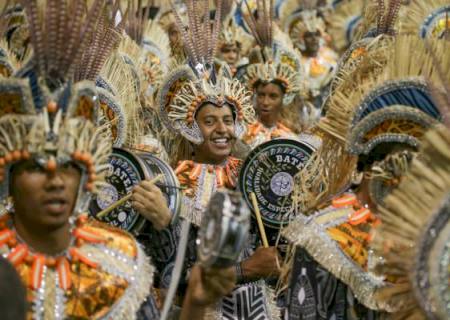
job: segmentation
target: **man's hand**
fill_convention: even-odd
[[[189,285],[187,295],[189,298],[189,303],[199,306],[206,306],[214,304],[224,296],[234,289],[236,281],[234,269],[233,267],[225,269],[214,269],[216,268],[204,269],[196,264],[191,271],[189,279]]]
[[[167,205],[166,199],[159,188],[149,181],[143,181],[133,189],[131,200],[133,208],[140,214],[150,221],[157,230],[161,230],[168,226],[171,220],[171,213]]]
[[[260,247],[256,249],[253,255],[246,260],[244,260],[241,264],[242,271],[244,278],[249,279],[256,280],[256,279],[272,277],[280,275],[280,261],[282,261],[279,255],[276,247],[270,247],[266,248]]]

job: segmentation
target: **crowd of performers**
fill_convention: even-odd
[[[147,0],[7,0],[0,3],[0,319],[225,319],[229,320],[384,319],[450,319],[450,45],[450,3],[446,0],[236,0],[151,1]]]

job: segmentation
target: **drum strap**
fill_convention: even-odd
[[[184,260],[187,246],[188,242],[188,237],[191,224],[187,219],[183,219],[182,223],[180,239],[178,243],[178,249],[174,267],[171,277],[171,281],[165,301],[163,309],[160,320],[166,320],[173,302],[173,299],[177,290],[181,274],[182,268],[184,264]]]

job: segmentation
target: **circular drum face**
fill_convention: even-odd
[[[131,192],[134,186],[140,183],[145,177],[145,173],[138,159],[129,152],[122,149],[115,148],[109,159],[109,173],[106,178],[106,185],[102,188],[97,196],[93,200],[90,205],[89,210],[90,215],[95,217],[101,211],[122,198]],[[145,219],[138,214],[131,206],[130,200],[116,208],[103,217],[97,217],[102,221],[119,228],[129,231],[137,231],[144,225]]]
[[[315,150],[312,146],[304,142],[288,139],[276,139],[260,145],[252,150],[241,169],[239,183],[243,196],[250,208],[255,211],[250,197],[250,193],[254,192],[256,196],[263,221],[266,226],[274,228],[279,228],[284,223],[288,222],[290,218],[292,201],[291,194],[294,188],[294,177],[305,165]]]

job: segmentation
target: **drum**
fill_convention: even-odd
[[[275,139],[262,144],[258,146],[250,152],[243,165],[240,172],[239,183],[242,194],[249,207],[254,211],[254,207],[249,194],[255,193],[263,222],[265,226],[277,229],[289,222],[292,214],[292,203],[291,194],[294,188],[294,177],[305,165],[315,150],[315,146],[305,141],[300,141],[288,139]]]
[[[137,151],[132,153],[126,150],[118,148],[114,148],[109,160],[109,173],[106,178],[106,182],[95,198],[91,202],[89,209],[89,214],[94,217],[113,226],[130,232],[136,235],[142,230],[147,221],[132,208],[130,200],[113,210],[103,217],[97,217],[97,214],[130,193],[134,187],[144,180],[150,180],[160,174],[164,177],[155,184],[159,187],[166,198],[169,208],[172,213],[172,220],[176,219],[180,211],[181,197],[179,183],[175,174],[168,164],[149,153]]]
[[[250,211],[242,197],[241,192],[220,189],[213,195],[205,212],[207,215],[203,218],[198,239],[198,257],[201,264],[206,267],[214,267],[225,268],[235,264],[246,242],[250,225]]]

